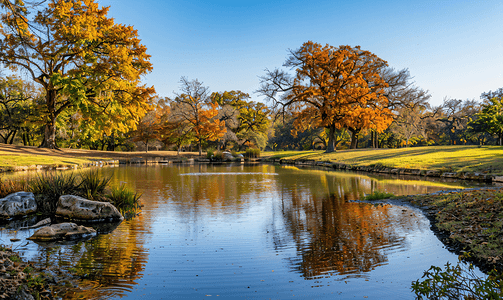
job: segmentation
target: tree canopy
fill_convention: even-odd
[[[335,134],[337,129],[345,128],[353,130],[374,129],[380,132],[386,129],[392,121],[391,111],[387,108],[388,100],[384,94],[387,84],[380,75],[381,70],[387,66],[386,62],[370,52],[361,50],[359,46],[355,47],[345,46],[335,47],[328,45],[324,46],[310,41],[303,44],[299,49],[290,51],[290,55],[283,66],[294,69],[295,75],[291,76],[287,71],[276,69],[272,71],[267,70],[265,76],[261,78],[261,86],[258,92],[273,101],[275,108],[283,109],[289,107],[296,115],[293,133],[315,127],[323,127],[329,130],[329,139],[327,152],[335,151]]]
[[[0,30],[0,62],[11,69],[24,71],[36,82],[41,85],[46,94],[43,112],[45,121],[45,135],[41,147],[55,148],[56,119],[69,107],[80,113],[86,126],[110,134],[113,128],[123,132],[135,127],[148,108],[154,89],[141,84],[141,76],[151,71],[152,67],[145,46],[141,44],[137,32],[133,27],[114,23],[114,19],[107,17],[108,7],[100,8],[94,0],[73,1],[51,0],[43,5],[35,6],[33,12],[21,2],[16,3],[15,13],[8,7],[3,4],[4,12],[1,17],[3,26]]]

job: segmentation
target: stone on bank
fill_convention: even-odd
[[[56,216],[61,218],[79,221],[88,221],[98,222],[112,220],[122,220],[124,219],[121,213],[111,203],[107,202],[92,201],[78,196],[70,195],[64,195],[59,198],[58,204],[57,202]]]
[[[59,223],[61,224],[56,224],[39,229],[30,237],[27,239],[32,240],[46,242],[58,240],[70,240],[83,239],[94,236],[96,235],[96,231],[92,228],[87,227],[78,225],[74,223]]]
[[[4,198],[0,199],[0,219],[9,219],[24,216],[33,213],[37,211],[37,206],[34,195],[33,193],[21,191],[16,193],[11,194]]]

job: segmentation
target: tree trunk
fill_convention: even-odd
[[[200,139],[198,143],[199,156],[202,156],[202,144]]]
[[[336,129],[334,125],[332,125],[329,127],[329,131],[328,136],[329,138],[325,154],[326,153],[336,152],[335,133],[335,129]]]
[[[48,90],[46,94],[46,102],[49,114],[48,116],[49,120],[47,122],[45,126],[44,135],[44,139],[42,143],[39,147],[40,148],[58,149],[57,148],[55,140],[56,130],[56,116],[55,107],[56,95],[56,91],[52,90]]]
[[[55,142],[56,128],[55,124],[55,120],[48,122],[45,126],[44,135],[44,139],[42,143],[39,147],[40,148],[58,149]]]
[[[357,149],[358,143],[359,134],[360,130],[350,129],[349,130],[351,133],[351,138],[350,149]]]

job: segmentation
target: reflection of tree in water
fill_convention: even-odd
[[[328,192],[331,188],[324,189],[320,187],[310,191],[293,189],[283,195],[281,211],[286,229],[293,239],[299,255],[290,259],[293,269],[303,274],[307,279],[312,279],[321,275],[334,274],[344,275],[368,272],[376,267],[387,263],[386,248],[395,247],[402,248],[406,247],[404,237],[398,235],[395,226],[411,228],[411,222],[404,216],[394,214],[390,205],[376,205],[361,203],[347,202],[359,193],[359,184],[350,180],[346,184],[338,185],[339,191],[331,191],[331,196],[322,196],[323,191]],[[285,244],[284,238],[279,240],[273,239],[274,243]],[[344,187],[351,187],[346,194]]]
[[[57,268],[59,272],[72,274],[78,278],[78,288],[65,290],[64,295],[58,295],[66,299],[104,299],[126,295],[143,275],[142,273],[148,260],[148,251],[144,247],[143,233],[147,231],[141,216],[123,223],[112,234],[100,235],[92,240],[85,242],[79,242],[73,245],[59,246],[48,245],[40,250],[34,260],[37,265]]]

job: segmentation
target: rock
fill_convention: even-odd
[[[234,160],[234,156],[229,152],[226,151],[222,152],[223,160],[224,161],[230,161]]]
[[[71,220],[94,221],[123,220],[124,218],[114,205],[108,202],[91,201],[81,197],[72,195],[62,195],[58,200],[56,212],[56,216]]]
[[[16,192],[18,193],[11,194],[4,198],[0,200],[0,219],[10,219],[15,217],[19,217],[24,216],[36,212],[37,206],[33,193],[29,192]]]
[[[96,231],[92,228],[87,227],[78,225],[74,223],[59,223],[61,224],[56,224],[39,229],[30,237],[28,238],[29,240],[42,241],[67,240],[84,239],[96,235]]]
[[[49,218],[45,218],[47,219],[42,220],[31,226],[18,228],[21,229],[33,229],[41,227],[47,225],[51,224],[51,219]]]

